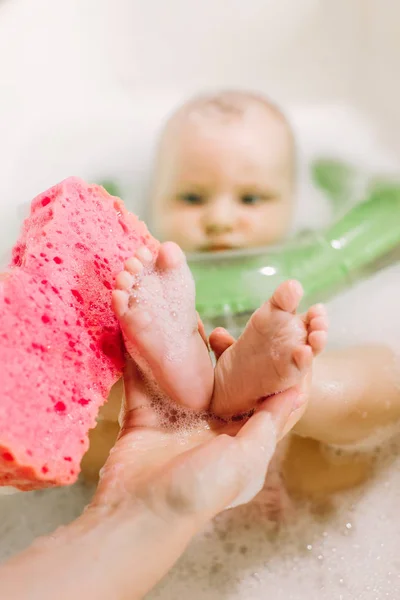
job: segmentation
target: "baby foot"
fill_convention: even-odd
[[[195,410],[204,410],[208,408],[213,390],[213,369],[207,346],[200,330],[195,305],[195,289],[193,279],[183,253],[177,245],[170,241],[161,245],[155,262],[149,250],[143,246],[125,264],[125,270],[118,275],[113,296],[113,308],[120,322],[127,350],[139,366],[146,373],[150,372],[151,377],[172,400]]]
[[[219,415],[231,415],[245,412],[253,407],[257,399],[287,389],[300,383],[310,369],[314,357],[322,351],[326,344],[328,324],[324,307],[320,304],[313,307],[303,316],[295,314],[303,293],[300,283],[294,281],[288,281],[279,286],[270,300],[262,305],[252,316],[240,338],[234,344],[228,333],[221,330],[210,337],[210,344],[220,355],[215,372],[215,384],[211,411]]]

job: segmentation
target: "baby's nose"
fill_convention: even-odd
[[[221,200],[210,203],[207,207],[204,218],[204,227],[207,234],[209,235],[226,233],[232,231],[235,225],[236,219],[235,209],[231,202],[227,199],[221,199]]]

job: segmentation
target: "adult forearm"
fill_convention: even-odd
[[[181,517],[165,520],[153,514],[145,507],[138,505],[134,510],[121,507],[109,509],[90,508],[78,519],[71,524],[58,530],[52,535],[38,540],[26,551],[9,561],[0,568],[0,588],[2,597],[17,600],[45,600],[81,598],[88,600],[135,600],[143,597],[164,575],[179,557],[196,531],[192,521]]]

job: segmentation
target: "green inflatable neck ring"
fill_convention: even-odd
[[[314,234],[305,239],[276,248],[269,248],[236,252],[190,255],[188,259],[196,284],[196,306],[202,318],[213,321],[232,315],[252,312],[269,297],[278,284],[287,279],[297,279],[302,283],[305,293],[303,304],[307,305],[315,301],[323,301],[354,282],[359,276],[367,276],[377,270],[379,261],[400,245],[400,183],[374,183],[362,202],[352,207],[345,215],[326,230]]]

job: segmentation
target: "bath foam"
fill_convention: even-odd
[[[20,239],[14,247],[9,271],[0,276],[0,378],[1,392],[0,415],[0,486],[12,486],[24,490],[71,484],[77,479],[81,460],[88,447],[88,430],[94,426],[99,408],[105,401],[112,386],[121,375],[124,362],[124,351],[120,329],[111,309],[111,292],[116,274],[122,269],[125,260],[143,243],[155,254],[159,244],[149,233],[145,225],[125,209],[121,200],[108,194],[104,189],[70,177],[33,200],[30,215],[24,223]]]

